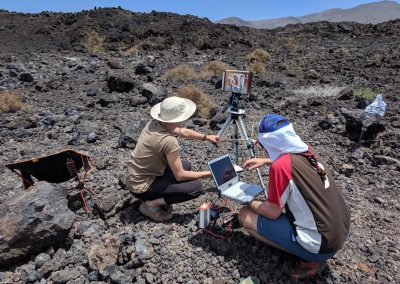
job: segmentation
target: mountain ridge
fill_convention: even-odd
[[[260,20],[249,21],[233,16],[215,22],[222,24],[231,24],[239,26],[245,26],[260,29],[271,29],[284,26],[291,24],[302,24],[322,21],[337,22],[355,22],[363,24],[375,24],[400,18],[400,4],[394,1],[383,1],[379,2],[375,2],[359,5],[355,7],[347,9],[338,8],[334,8],[319,12],[297,17],[293,16],[290,16],[279,18]]]

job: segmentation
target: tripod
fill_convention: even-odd
[[[248,137],[245,126],[244,119],[244,115],[245,111],[239,108],[238,99],[239,101],[240,94],[232,93],[229,101],[229,105],[226,111],[229,113],[227,118],[224,124],[218,134],[220,138],[224,136],[230,125],[233,124],[234,128],[233,142],[234,148],[234,161],[237,165],[239,153],[239,134],[246,142],[246,148],[248,149],[248,153],[251,158],[255,157],[254,148],[254,144],[252,140]],[[199,171],[201,167],[209,155],[217,146],[216,144],[212,144],[207,149],[205,157],[199,165],[196,171]],[[265,186],[259,169],[256,169],[262,187],[265,189]]]

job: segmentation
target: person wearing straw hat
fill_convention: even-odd
[[[240,210],[238,218],[243,227],[253,236],[267,244],[271,245],[296,256],[301,259],[290,276],[295,279],[313,276],[323,270],[327,260],[335,255],[337,251],[341,249],[349,234],[350,220],[350,213],[343,197],[326,165],[321,162],[311,147],[304,143],[294,130],[288,119],[276,114],[267,114],[260,120],[258,140],[270,158],[253,158],[246,161],[243,165],[245,169],[254,169],[270,164],[268,189],[265,202],[254,200]]]
[[[191,117],[194,113],[196,109],[195,103],[188,99],[172,96],[153,106],[150,113],[153,119],[149,121],[142,131],[135,148],[131,153],[127,166],[128,170],[126,182],[128,189],[137,197],[142,200],[139,210],[142,214],[150,218],[155,221],[168,221],[173,217],[172,208],[172,204],[183,202],[193,199],[201,195],[203,191],[200,179],[212,176],[210,171],[203,171],[199,172],[191,171],[191,164],[187,161],[182,161],[179,154],[180,146],[178,143],[177,137],[217,143],[220,137],[216,135],[206,135],[193,130],[181,127],[181,123]]]

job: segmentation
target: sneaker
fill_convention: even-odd
[[[295,280],[299,280],[300,279],[309,277],[313,277],[322,272],[326,266],[326,262],[308,262],[298,261],[298,262],[295,267],[291,274],[291,278]]]
[[[142,202],[140,206],[139,207],[139,212],[153,220],[153,221],[162,222],[172,219],[173,215],[171,212],[165,211],[161,209],[161,207],[156,206],[154,207],[147,204],[146,202]]]

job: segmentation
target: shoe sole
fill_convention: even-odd
[[[163,222],[171,220],[173,218],[173,214],[171,214],[171,216],[167,218],[163,219],[159,219],[152,216],[150,212],[149,213],[145,207],[144,203],[142,203],[139,207],[139,212],[145,216],[153,220],[154,221],[159,222]]]
[[[314,268],[310,268],[309,270],[301,272],[296,272],[292,274],[290,276],[292,280],[299,281],[300,279],[311,278],[315,277],[323,272],[326,267],[326,263],[318,267]]]

